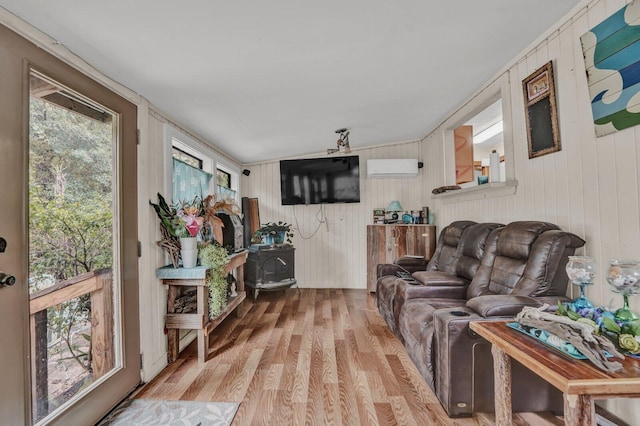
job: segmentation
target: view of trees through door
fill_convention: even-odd
[[[117,261],[114,233],[114,157],[117,123],[117,116],[104,108],[32,71],[30,78],[29,151],[29,277],[32,370],[32,397],[33,419],[37,422],[89,388],[97,380],[121,364],[118,340],[113,337],[118,321],[118,305],[114,303],[119,293],[113,279]]]

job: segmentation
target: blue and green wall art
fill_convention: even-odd
[[[635,0],[606,19],[581,37],[581,41],[587,74],[587,78],[596,135],[598,137],[640,124],[640,0]]]

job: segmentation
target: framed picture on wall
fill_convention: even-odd
[[[637,24],[640,17],[640,1],[636,0],[626,5],[592,28],[580,37],[587,76],[587,80],[596,138],[640,124],[640,84],[638,84],[640,76],[640,58],[638,54],[638,41],[640,37],[640,28]]]
[[[523,92],[525,104],[525,112],[529,159],[555,152],[560,151],[561,147],[559,133],[557,114],[552,62],[550,61],[523,80]]]

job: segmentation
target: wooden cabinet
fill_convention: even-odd
[[[435,225],[392,224],[388,225],[367,225],[367,287],[370,292],[376,292],[376,269],[378,264],[392,263],[399,257],[406,255],[424,256],[428,261],[435,251],[436,239]]]

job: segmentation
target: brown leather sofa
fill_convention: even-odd
[[[399,310],[396,334],[400,335],[411,358],[450,416],[465,416],[480,411],[493,411],[493,367],[489,344],[474,334],[468,327],[469,321],[503,319],[511,317],[525,306],[538,306],[545,302],[555,303],[559,300],[565,300],[567,281],[565,267],[568,257],[584,244],[584,240],[549,223],[533,221],[511,223],[503,227],[493,225],[485,239],[481,261],[468,286],[462,292],[458,283],[450,286],[435,285],[423,276],[424,284],[396,283],[393,310]],[[562,396],[549,385],[527,370],[515,363],[513,370],[513,406],[515,411],[562,411]],[[465,252],[464,234],[457,255],[477,259],[479,245],[471,244]],[[456,269],[466,270],[465,263],[457,259]],[[427,272],[415,272],[412,277],[417,280]],[[482,241],[482,232],[477,232],[475,242]],[[469,260],[469,268],[473,269],[473,260]]]
[[[465,298],[468,286],[477,273],[484,255],[486,244],[493,231],[505,225],[497,223],[478,223],[465,228],[462,234],[455,258],[446,272],[434,271],[417,271],[412,276],[413,280],[396,279],[395,292],[393,299],[393,316],[396,329],[399,330],[399,319],[402,306],[409,300],[427,297],[445,299],[461,299]],[[400,339],[403,340],[402,333]]]

